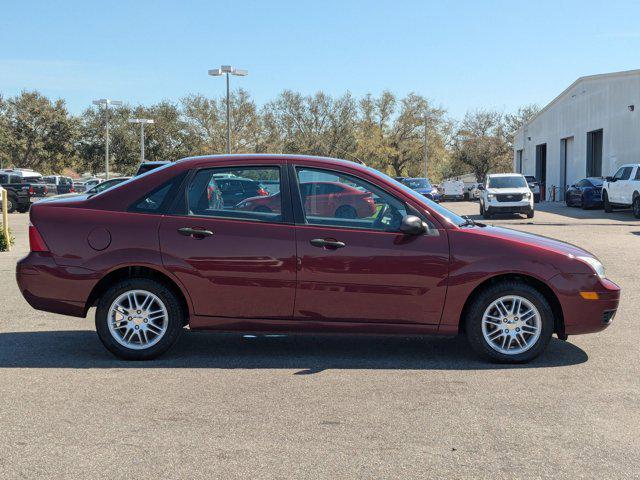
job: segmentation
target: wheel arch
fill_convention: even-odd
[[[138,265],[129,265],[114,269],[101,278],[92,290],[85,305],[85,317],[89,308],[96,306],[99,299],[106,290],[117,281],[134,278],[146,278],[151,279],[163,284],[175,294],[183,310],[186,324],[190,314],[190,310],[187,296],[181,287],[170,277],[165,273],[157,269],[148,266]]]
[[[517,273],[508,273],[494,276],[485,280],[477,286],[474,289],[469,295],[466,300],[459,319],[458,330],[462,334],[465,330],[465,320],[467,312],[474,298],[482,291],[497,283],[504,281],[519,281],[531,286],[540,292],[545,298],[551,307],[554,318],[554,332],[560,335],[564,335],[564,317],[561,305],[556,295],[553,291],[546,283],[539,279],[528,275]]]

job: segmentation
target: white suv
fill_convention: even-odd
[[[613,177],[607,177],[603,185],[603,191],[602,195],[605,211],[609,213],[616,207],[627,208],[632,207],[634,216],[640,219],[640,164],[628,164],[620,167]]]
[[[529,219],[534,217],[534,202],[533,195],[524,176],[520,174],[491,174],[486,177],[485,184],[479,188],[482,192],[480,199],[480,213],[485,219],[489,219],[495,213],[525,213]]]

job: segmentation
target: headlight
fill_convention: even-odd
[[[531,193],[529,192],[527,192],[523,194],[523,198],[527,199],[531,197]]]
[[[488,200],[493,200],[495,197],[495,195],[493,194],[488,194],[487,196]]]
[[[580,257],[575,257],[578,259],[592,267],[595,273],[601,278],[605,278],[605,271],[604,267],[601,262],[596,259],[592,257],[582,256],[578,256]]]

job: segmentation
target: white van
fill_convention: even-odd
[[[464,200],[464,192],[465,186],[463,182],[459,180],[445,180],[441,185],[443,192],[443,200]]]

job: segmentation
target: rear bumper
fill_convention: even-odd
[[[608,279],[601,279],[594,275],[562,274],[554,277],[550,280],[550,284],[557,294],[562,308],[564,319],[564,334],[573,335],[597,332],[605,329],[612,323],[619,304],[620,294],[620,287]],[[590,301],[581,296],[580,292],[596,292],[598,298]]]
[[[49,253],[32,252],[18,262],[16,268],[16,279],[21,292],[26,301],[35,309],[72,316],[82,317],[86,316],[86,302],[99,277],[94,271],[78,267],[64,267],[57,265]]]

